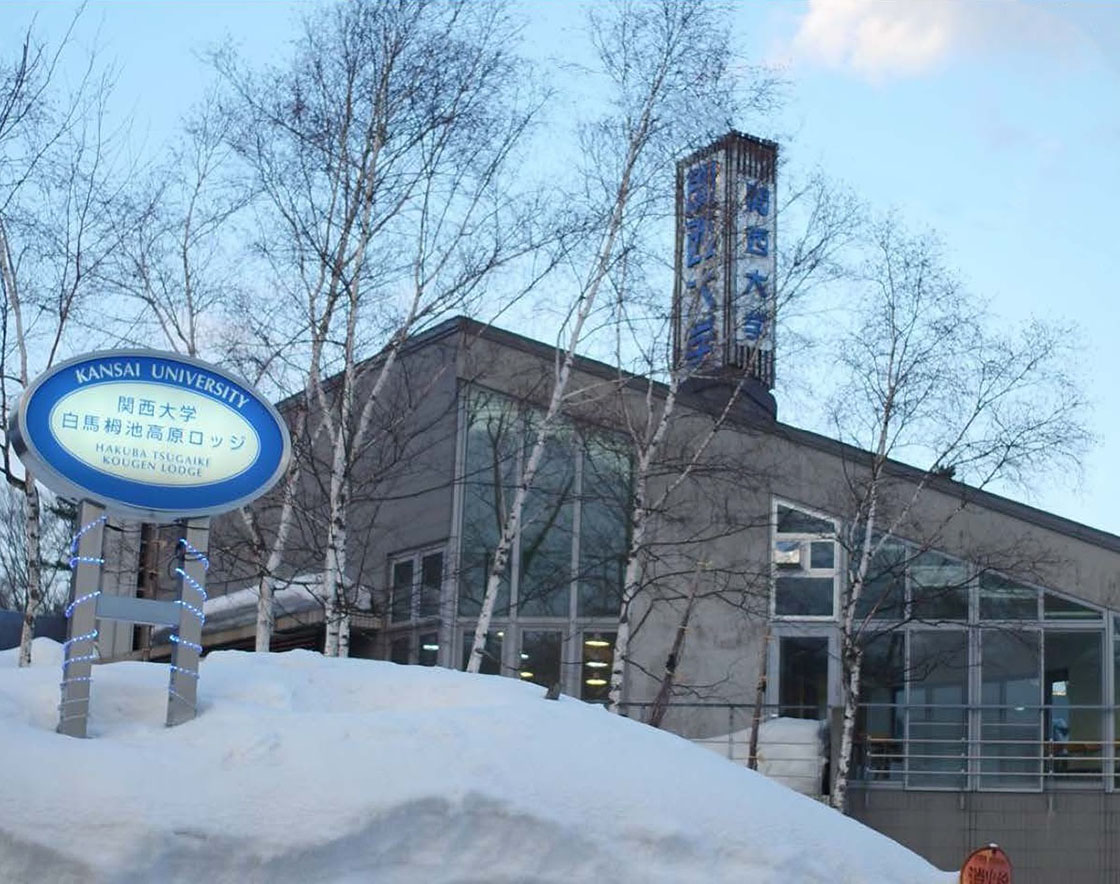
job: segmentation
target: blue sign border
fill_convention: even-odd
[[[244,381],[202,360],[160,351],[133,349],[102,351],[69,359],[39,376],[24,393],[8,430],[17,453],[34,475],[59,494],[95,501],[116,515],[155,521],[166,521],[222,513],[239,507],[262,495],[277,482],[287,467],[292,449],[285,422],[273,406]],[[225,398],[198,386],[151,379],[151,366],[157,364],[204,373],[248,400],[237,411],[256,432],[259,442],[258,454],[252,463],[238,474],[221,481],[188,487],[127,479],[99,470],[74,456],[61,445],[50,428],[50,414],[57,403],[76,390],[107,384],[134,383],[159,388],[185,390],[232,407]],[[135,362],[141,366],[141,377],[101,377],[79,383],[75,370],[105,362]]]

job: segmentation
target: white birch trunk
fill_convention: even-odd
[[[39,492],[29,471],[25,474],[25,504],[24,508],[27,551],[26,550],[28,582],[20,641],[19,667],[30,666],[34,623],[41,602],[40,505]]]
[[[847,806],[848,786],[854,742],[858,705],[861,687],[861,656],[855,647],[843,651],[842,657],[845,661],[845,671],[842,678],[843,696],[843,706],[840,745],[830,796],[830,805],[841,812],[846,812]]]
[[[645,489],[648,465],[643,469],[640,465],[635,490],[635,501],[631,517],[632,521],[631,539],[624,576],[624,586],[621,600],[613,655],[607,706],[609,712],[620,714],[624,688],[626,662],[628,658],[631,634],[630,621],[631,608],[639,591],[642,572],[640,553],[643,548],[646,528]]]
[[[275,616],[273,600],[273,579],[270,572],[262,573],[258,582],[258,599],[254,651],[259,652],[266,652],[270,650],[272,637],[275,627]]]
[[[524,504],[542,460],[546,443],[561,408],[585,324],[594,306],[599,289],[609,273],[630,192],[632,172],[648,135],[654,95],[650,95],[630,142],[608,224],[599,247],[589,280],[584,287],[574,313],[573,327],[552,390],[548,407],[543,418],[532,450],[524,468],[489,570],[486,588],[466,670],[472,673],[479,673],[502,576],[505,572],[514,540],[518,533]]]

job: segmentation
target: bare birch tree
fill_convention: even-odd
[[[860,693],[863,656],[875,605],[861,604],[872,578],[872,563],[897,536],[906,536],[923,497],[951,478],[967,485],[955,487],[964,507],[968,490],[1000,484],[1028,485],[1057,466],[1075,467],[1089,439],[1084,423],[1084,399],[1072,374],[1071,330],[1034,321],[1016,329],[994,330],[992,320],[946,267],[934,236],[911,237],[890,217],[876,225],[857,300],[849,304],[856,320],[840,341],[837,357],[846,379],[833,398],[833,418],[841,438],[870,453],[864,461],[850,464],[840,535],[848,554],[848,569],[841,585],[840,636],[843,718],[831,803],[840,810],[846,806]],[[927,545],[945,525],[922,527]],[[916,469],[902,468],[898,461],[919,465]]]
[[[666,453],[664,443],[678,421],[677,401],[683,384],[704,368],[685,361],[673,364],[669,345],[669,313],[665,311],[663,291],[644,292],[643,273],[634,281],[631,267],[635,260],[628,255],[614,281],[617,364],[623,365],[623,352],[638,353],[636,367],[642,372],[641,396],[634,395],[635,377],[623,374],[619,382],[625,435],[631,448],[632,474],[628,540],[608,703],[610,711],[621,711],[633,629],[632,608],[645,589],[649,588],[648,569],[658,521],[663,518],[674,495],[695,473],[709,471],[705,461],[708,449],[743,403],[747,373],[724,386],[711,423],[682,448]],[[778,275],[772,293],[776,321],[781,324],[787,310],[796,309],[816,288],[838,281],[847,273],[841,256],[863,226],[863,204],[850,192],[818,174],[791,189],[778,211],[792,220],[788,242],[777,255]],[[772,92],[756,89],[751,109],[759,115],[768,111]],[[723,465],[739,481],[745,481],[741,468]],[[667,375],[663,385],[656,378]]]
[[[14,54],[0,62],[0,292],[3,298],[3,340],[0,352],[0,415],[6,428],[14,393],[65,353],[64,332],[83,325],[99,338],[103,325],[84,315],[85,301],[98,272],[119,241],[120,234],[110,222],[107,206],[111,199],[111,138],[103,128],[104,106],[112,81],[90,58],[72,91],[65,93],[58,84],[60,67],[71,48],[69,30],[52,51],[29,31],[14,48]],[[23,494],[27,589],[20,649],[20,666],[30,663],[34,619],[42,599],[41,496],[30,471],[16,469],[9,440],[5,440],[3,466],[6,480]]]
[[[467,669],[479,672],[496,600],[521,523],[525,503],[542,463],[548,441],[561,419],[576,354],[589,329],[589,323],[600,304],[600,297],[641,226],[663,214],[664,194],[670,190],[675,159],[728,125],[739,101],[729,70],[731,54],[721,6],[696,0],[651,3],[619,3],[593,11],[588,24],[608,105],[605,114],[582,132],[589,243],[585,268],[575,280],[547,405],[535,422],[536,437],[524,460],[490,566]]]
[[[510,196],[510,157],[540,104],[521,61],[512,52],[514,32],[502,5],[397,0],[391,3],[365,1],[334,6],[309,16],[289,67],[256,75],[243,71],[228,54],[217,61],[231,91],[230,112],[240,122],[231,144],[252,170],[261,199],[261,256],[295,314],[303,363],[297,434],[310,440],[306,451],[323,464],[325,481],[323,589],[327,655],[347,654],[351,591],[347,556],[355,464],[369,445],[378,406],[404,343],[415,331],[455,310],[470,312],[489,278],[533,247],[532,206]],[[298,472],[288,477],[270,550],[262,566],[258,648],[266,643],[269,584],[292,525]]]

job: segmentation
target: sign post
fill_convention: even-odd
[[[179,561],[176,571],[180,580],[179,618],[177,632],[172,635],[173,644],[168,693],[167,726],[173,726],[193,718],[196,712],[197,696],[198,664],[202,649],[201,644],[202,627],[204,622],[205,576],[208,565],[206,553],[209,530],[209,518],[188,520],[185,537],[179,543]]]
[[[97,352],[66,361],[38,377],[25,391],[8,429],[14,448],[33,475],[58,494],[80,500],[79,525],[71,547],[72,584],[58,732],[85,737],[99,618],[172,627],[173,649],[169,683],[167,723],[170,727],[195,717],[199,659],[202,652],[209,517],[249,503],[270,489],[287,470],[291,445],[284,422],[274,407],[243,380],[201,360],[146,349]],[[101,593],[102,528],[108,515],[157,523],[182,522],[185,530],[179,545],[180,596],[174,602]]]
[[[97,625],[96,604],[99,593],[103,531],[105,516],[103,508],[89,501],[82,501],[78,509],[78,530],[71,544],[71,594],[66,613],[68,620],[68,639],[65,643],[58,732],[70,736],[85,737],[90,695],[92,663],[96,655]]]

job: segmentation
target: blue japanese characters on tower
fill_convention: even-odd
[[[717,298],[722,267],[717,247],[719,235],[717,210],[721,201],[716,193],[719,165],[715,159],[707,159],[692,166],[685,171],[684,194],[684,226],[683,297],[689,316],[684,338],[684,361],[691,366],[700,366],[709,361],[718,345],[721,308]]]
[[[776,255],[776,220],[775,175],[777,144],[733,132],[678,164],[678,237],[674,302],[674,339],[676,364],[689,370],[694,376],[735,379],[744,373],[767,389],[773,388]]]

